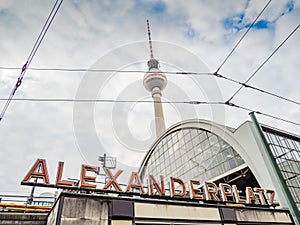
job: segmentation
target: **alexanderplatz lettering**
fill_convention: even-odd
[[[201,201],[232,202],[243,204],[267,205],[275,207],[280,205],[275,200],[275,191],[268,189],[246,187],[245,192],[246,197],[242,198],[236,185],[230,185],[225,183],[221,183],[217,186],[214,182],[204,182],[202,185],[199,180],[190,180],[188,184],[179,178],[173,177],[169,178],[170,184],[170,197],[177,198],[184,198],[189,196],[192,199],[196,199]],[[147,188],[144,187],[137,172],[132,172],[125,190],[121,188],[121,187],[117,180],[123,171],[119,170],[115,173],[106,168],[104,169],[108,179],[102,188],[98,189],[95,183],[97,177],[93,176],[87,175],[88,172],[98,172],[98,167],[87,165],[81,165],[81,174],[78,186],[78,188],[101,191],[108,191],[114,188],[116,192],[131,193],[138,191],[140,195],[158,196],[166,196],[165,183],[165,179],[161,176],[157,179],[152,175],[148,176],[149,183]],[[75,187],[74,182],[62,180],[64,162],[58,162],[56,177],[56,181],[54,185],[50,184],[46,161],[43,159],[38,159],[20,184],[27,185],[31,185],[60,188],[71,188]],[[42,179],[44,183],[33,183],[29,181],[32,179]]]

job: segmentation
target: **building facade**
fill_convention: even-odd
[[[259,208],[235,207],[205,204],[205,205],[195,202],[163,200],[164,199],[156,200],[145,198],[135,198],[127,196],[112,197],[108,196],[100,196],[66,193],[62,193],[53,208],[50,212],[47,219],[47,225],[67,225],[71,224],[82,225],[128,225],[171,224],[175,224],[222,225],[233,225],[244,224],[253,225],[264,224],[268,225],[275,224],[286,225],[293,224],[288,211],[284,210],[265,209]]]
[[[261,142],[252,122],[246,122],[236,129],[220,125],[210,121],[202,120],[188,120],[176,124],[171,127],[158,138],[150,148],[141,165],[139,171],[141,178],[145,181],[150,173],[155,176],[174,177],[179,177],[185,181],[192,179],[196,179],[202,182],[207,181],[212,181],[216,183],[224,182],[237,185],[240,190],[244,190],[246,186],[255,187],[261,187],[275,189],[277,194],[276,198],[280,203],[283,208],[287,208],[287,203],[276,179],[273,171],[269,164]],[[296,204],[300,209],[300,175],[299,171],[300,165],[300,138],[295,135],[289,134],[267,126],[262,126],[271,148],[275,159],[280,167],[292,195]]]

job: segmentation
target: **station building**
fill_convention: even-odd
[[[212,181],[215,183],[222,183],[235,184],[241,190],[245,190],[245,187],[261,187],[275,189],[277,197],[275,196],[283,208],[287,208],[287,203],[284,197],[283,191],[280,187],[273,171],[269,163],[262,144],[252,122],[248,121],[244,123],[236,129],[205,120],[187,120],[174,125],[161,134],[150,148],[141,165],[139,171],[142,180],[146,180],[149,174],[157,177],[161,175],[165,177],[180,177],[186,182],[192,179],[200,180],[201,182],[208,181]],[[300,208],[300,137],[271,127],[262,125],[262,129],[267,139],[275,160],[279,166],[288,187],[298,208]]]
[[[142,189],[138,180],[127,182],[133,186],[128,190],[116,191],[105,190],[105,188],[93,189],[77,187],[65,187],[65,191],[61,193],[51,210],[46,214],[37,213],[25,216],[25,214],[19,215],[7,212],[0,212],[0,224],[13,224],[17,221],[21,224],[54,225],[132,225],[167,224],[178,225],[185,224],[192,225],[196,224],[201,225],[289,225],[296,224],[290,212],[287,208],[287,203],[269,165],[265,154],[252,122],[248,121],[235,129],[204,120],[187,120],[174,125],[161,134],[150,148],[141,164],[138,176],[147,190],[144,194],[133,189]],[[275,200],[279,202],[281,206],[265,204],[239,204],[234,201],[212,201],[204,199],[191,198],[189,189],[184,197],[172,197],[171,189],[167,181],[165,187],[166,195],[161,195],[157,193],[149,194],[149,186],[145,186],[150,175],[157,178],[161,176],[181,178],[186,184],[191,180],[199,180],[202,184],[207,181],[218,184],[236,185],[241,192],[240,197],[245,198],[245,187],[260,187],[264,189],[272,189],[276,191]],[[261,125],[270,147],[296,203],[299,208],[299,153],[300,141],[299,137],[277,129]]]

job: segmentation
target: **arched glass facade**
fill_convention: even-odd
[[[201,182],[210,180],[244,164],[245,163],[238,153],[226,142],[220,137],[206,130],[194,127],[190,128],[182,128],[174,131],[165,136],[161,141],[157,143],[151,151],[143,168],[141,168],[140,173],[143,180],[147,178],[149,174],[156,176],[161,175],[165,177],[178,177],[186,181],[193,179],[200,180]]]

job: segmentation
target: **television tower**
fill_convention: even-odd
[[[148,37],[150,50],[150,59],[147,63],[149,69],[148,71],[144,76],[143,84],[144,84],[145,89],[152,93],[152,96],[154,103],[155,122],[156,134],[157,137],[166,130],[165,125],[165,124],[162,105],[161,100],[162,93],[160,92],[166,87],[167,83],[167,79],[164,73],[159,69],[160,65],[158,60],[154,58],[153,53],[151,37],[149,22],[149,20],[147,20]]]

